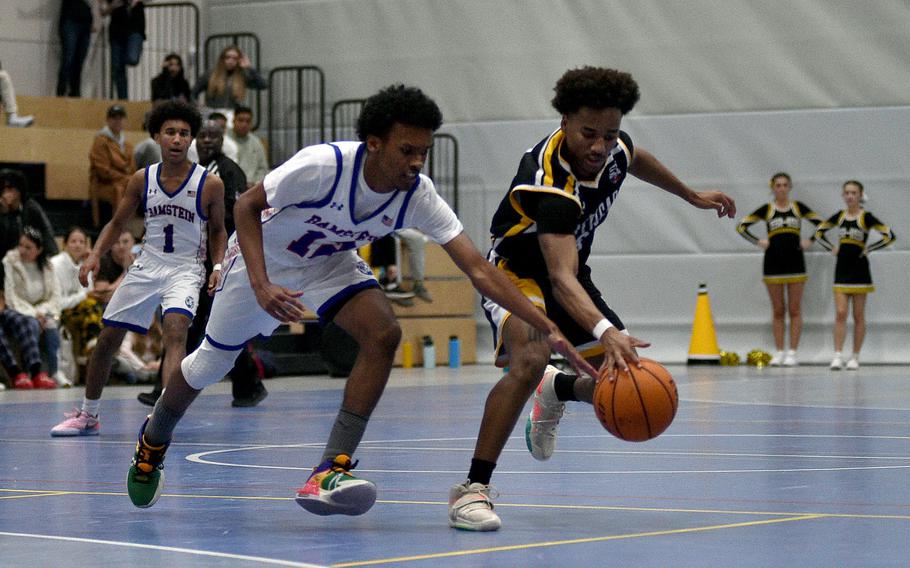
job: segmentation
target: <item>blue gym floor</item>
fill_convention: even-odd
[[[140,423],[148,410],[134,399],[139,387],[110,387],[104,395],[101,437],[52,440],[48,430],[82,398],[82,388],[42,392],[0,391],[0,566],[47,566],[487,566],[858,567],[910,565],[910,391],[907,366],[865,366],[857,372],[831,372],[821,366],[784,369],[670,367],[679,385],[680,409],[673,425],[658,439],[638,444],[619,441],[601,429],[590,406],[574,404],[563,421],[556,455],[548,462],[538,463],[527,453],[519,424],[492,480],[500,495],[495,501],[504,528],[494,533],[460,532],[447,527],[448,486],[464,480],[485,397],[499,371],[481,364],[456,370],[396,370],[357,453],[359,474],[378,484],[379,501],[362,517],[316,517],[297,506],[291,497],[317,459],[338,406],[343,380],[316,376],[268,380],[270,396],[256,409],[232,409],[228,384],[215,385],[198,399],[179,426],[166,461],[164,495],[152,509],[134,509],[125,494],[125,478]]]

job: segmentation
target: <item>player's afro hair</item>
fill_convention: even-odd
[[[372,135],[384,139],[388,134],[396,122],[406,125],[435,131],[442,125],[442,114],[436,103],[419,89],[415,87],[408,87],[399,84],[390,86],[380,91],[366,100],[357,122],[357,135],[362,142]]]
[[[155,106],[149,115],[147,122],[149,134],[153,136],[159,133],[164,123],[169,120],[181,120],[185,122],[189,125],[192,136],[195,138],[200,128],[202,119],[199,111],[192,105],[186,102],[178,100],[173,100],[160,103]]]
[[[567,71],[558,81],[554,89],[556,94],[551,102],[554,108],[563,115],[571,114],[578,111],[581,107],[588,107],[593,109],[618,108],[623,116],[633,109],[640,96],[638,85],[630,74],[612,69],[586,66]]]

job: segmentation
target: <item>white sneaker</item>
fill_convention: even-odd
[[[58,387],[65,388],[73,387],[73,383],[65,376],[61,370],[59,370],[53,374],[51,378],[57,383]]]
[[[7,125],[11,127],[27,127],[32,125],[34,121],[34,117],[29,115],[30,116],[20,116],[14,113],[10,113],[7,117]]]
[[[784,358],[783,352],[779,351],[772,356],[768,366],[775,366],[773,367],[781,366]]]
[[[526,422],[525,434],[527,447],[534,458],[540,461],[546,461],[551,457],[555,449],[559,423],[565,409],[565,404],[557,400],[554,388],[554,382],[556,375],[561,371],[556,367],[548,365],[545,370],[542,378],[534,392],[532,408]]]
[[[7,387],[6,386],[4,383],[0,382],[0,391],[5,391]]]
[[[457,485],[450,488],[449,501],[449,523],[451,527],[464,530],[481,531],[495,531],[501,527],[501,520],[493,510],[493,504],[490,498],[492,486],[479,483],[466,483]]]
[[[791,351],[785,355],[781,364],[785,367],[794,367],[798,366],[798,362],[796,358],[796,353]]]
[[[844,369],[844,363],[840,355],[835,355],[830,364],[830,369],[837,371]]]
[[[852,370],[854,371],[859,369],[859,363],[857,359],[852,357],[851,357],[846,364],[845,369],[848,370]]]

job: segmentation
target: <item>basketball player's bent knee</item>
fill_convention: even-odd
[[[231,369],[239,351],[224,350],[214,347],[206,338],[196,350],[185,357],[181,362],[181,370],[188,385],[194,389],[201,390],[210,385],[219,382]]]

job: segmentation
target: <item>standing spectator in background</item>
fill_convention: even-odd
[[[126,111],[123,106],[116,104],[108,108],[106,126],[99,131],[95,137],[90,154],[90,194],[92,198],[92,211],[93,221],[96,227],[102,225],[98,199],[103,199],[112,203],[112,211],[116,209],[123,196],[129,178],[137,170],[133,157],[133,145],[127,141],[123,132],[126,118]]]
[[[230,138],[222,136],[220,153],[221,153],[235,163],[237,163],[238,155],[238,145]],[[227,132],[228,126],[228,120],[225,114],[219,111],[214,111],[207,116],[205,120],[216,122],[223,132]],[[194,139],[188,151],[187,157],[191,161],[199,163],[200,159],[197,149],[197,140]]]
[[[144,169],[149,165],[162,161],[162,156],[160,147],[151,135],[137,144],[133,154],[136,169]],[[143,130],[147,131],[148,120],[151,110],[145,114],[143,121]]]
[[[100,11],[99,0],[62,0],[58,31],[61,43],[61,56],[56,89],[56,96],[81,97],[81,75],[83,67],[90,45],[92,33],[97,32],[100,24]]]
[[[6,71],[0,70],[0,103],[7,115],[7,125],[13,127],[26,127],[31,126],[34,121],[34,116],[19,116],[14,87],[10,76]]]
[[[117,99],[128,99],[128,88],[126,70],[126,65],[133,66],[137,65],[141,57],[145,38],[144,0],[101,0],[102,4],[100,10],[102,15],[110,15],[110,20],[108,25],[110,48],[111,80],[116,89]]]
[[[191,95],[194,100],[204,91],[204,105],[211,110],[219,110],[227,116],[228,127],[232,125],[234,109],[244,103],[247,88],[259,90],[267,88],[268,84],[258,71],[252,68],[251,60],[235,45],[231,45],[222,50],[215,68],[202,75],[193,89]]]
[[[18,245],[20,236],[24,227],[29,226],[37,228],[42,236],[42,245],[49,256],[58,253],[58,247],[54,238],[54,233],[48,217],[39,203],[28,195],[27,179],[20,171],[9,169],[1,169],[0,174],[0,229],[0,256]]]
[[[823,220],[805,203],[789,199],[793,183],[788,173],[778,172],[771,177],[770,184],[773,200],[764,204],[742,220],[737,227],[737,232],[746,239],[764,250],[763,277],[772,305],[772,328],[776,351],[770,362],[772,366],[796,366],[798,362],[796,356],[802,329],[801,303],[805,284],[808,279],[803,251],[808,250],[815,238],[814,231]],[[749,231],[749,226],[764,220],[767,237],[761,240]],[[813,225],[812,237],[808,239],[801,238],[801,228],[804,219]],[[784,354],[785,320],[788,313],[790,318],[789,350]]]
[[[893,242],[895,236],[891,229],[874,215],[862,207],[865,197],[863,185],[857,180],[849,180],[842,185],[842,195],[846,208],[834,214],[819,226],[816,233],[816,238],[822,246],[836,256],[834,287],[836,317],[834,331],[834,356],[830,365],[831,370],[858,370],[860,353],[866,333],[865,307],[868,294],[875,291],[868,258],[870,252],[883,248]],[[853,340],[853,354],[845,365],[841,354],[846,335],[846,322],[851,299],[853,304],[854,335]],[[837,228],[837,241],[834,245],[825,236],[826,231]],[[882,238],[871,244],[866,244],[872,230],[879,232]]]
[[[5,298],[9,308],[31,319],[30,324],[34,331],[44,337],[44,352],[49,373],[54,379],[49,385],[33,378],[36,388],[55,388],[57,384],[66,385],[71,384],[68,378],[59,373],[57,360],[60,341],[58,326],[60,314],[58,287],[52,266],[42,243],[42,236],[39,230],[27,225],[23,230],[18,247],[8,251],[3,259]]]
[[[172,52],[167,55],[162,64],[162,70],[151,82],[151,98],[153,102],[169,100],[178,100],[189,101],[191,92],[189,84],[184,75],[184,71],[182,59],[178,54]]]
[[[228,135],[229,139],[236,143],[238,149],[236,161],[246,175],[247,187],[251,187],[264,179],[269,170],[265,149],[261,140],[251,132],[253,117],[252,109],[246,106],[238,105],[235,109],[234,114],[233,129]]]

